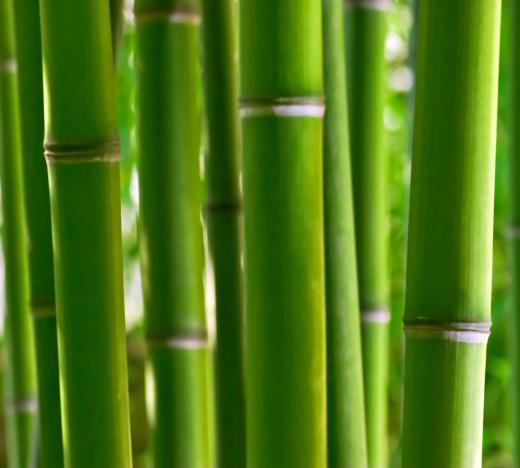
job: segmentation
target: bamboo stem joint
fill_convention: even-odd
[[[119,162],[119,141],[109,141],[95,144],[44,144],[45,151],[44,153],[48,163],[57,163],[76,164],[100,162]]]
[[[262,99],[242,99],[240,105],[240,114],[242,118],[263,117],[298,117],[323,118],[325,111],[325,105],[322,97],[290,97],[286,98]]]
[[[350,8],[355,8],[353,7],[375,10],[384,11],[388,11],[391,6],[391,0],[344,0],[345,7]]]
[[[407,336],[415,339],[430,340],[438,340],[449,341],[472,344],[482,344],[486,343],[490,334],[491,322],[454,322],[434,321],[426,319],[414,319],[412,320],[404,320],[404,330]]]

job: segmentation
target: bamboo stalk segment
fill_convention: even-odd
[[[40,0],[45,102],[45,153],[48,163],[53,238],[62,406],[63,440],[65,467],[131,467],[124,315],[120,207],[119,170],[111,39],[108,2],[101,0],[82,0],[64,3],[56,0]]]
[[[4,321],[7,367],[6,372],[5,395],[6,429],[8,461],[10,467],[25,467],[29,463],[32,439],[36,425],[37,402],[36,397],[36,372],[34,358],[33,331],[30,319],[28,273],[24,218],[19,103],[15,47],[13,5],[11,0],[0,0],[0,174],[3,224],[2,229],[2,237],[5,272],[5,317]]]
[[[25,208],[27,216],[28,249],[30,281],[30,300],[34,326],[37,365],[39,416],[39,460],[42,467],[63,467],[63,456],[61,422],[59,378],[53,262],[49,191],[47,171],[42,151],[44,135],[43,93],[39,5],[37,0],[17,0],[14,5],[20,103]]]
[[[450,467],[481,467],[485,360],[490,324],[493,225],[494,167],[496,126],[500,16],[500,0],[424,0],[419,10],[416,94],[405,314],[406,347],[403,452],[403,468]]]
[[[327,106],[325,117],[324,164],[325,237],[327,327],[328,434],[328,467],[367,468],[367,457],[360,328],[357,271],[355,244],[352,183],[348,129],[347,100],[343,12],[341,0],[323,0],[324,55],[325,65],[324,71]]]
[[[241,197],[239,182],[240,159],[241,155],[238,105],[237,20],[236,3],[232,0],[203,0],[204,79],[208,125],[208,154],[204,163],[207,183],[206,213],[209,247],[215,282],[216,343],[215,352],[216,387],[217,443],[218,467],[246,466],[245,397],[243,335],[243,284],[241,262],[242,245],[241,230],[242,226]]]
[[[346,2],[347,71],[350,111],[350,130],[356,235],[361,316],[363,363],[369,467],[376,468],[387,466],[387,434],[388,324],[390,317],[388,308],[387,228],[386,168],[383,119],[385,88],[385,69],[384,48],[386,32],[386,12],[390,6],[390,0],[350,0]]]
[[[206,322],[203,281],[204,256],[201,217],[202,196],[200,178],[201,102],[201,84],[199,54],[200,15],[198,2],[194,0],[141,0],[136,2],[135,11],[137,25],[136,60],[138,83],[137,116],[140,186],[140,242],[146,329],[155,388],[155,407],[152,419],[152,452],[155,466],[169,468],[211,467],[214,463],[213,423],[210,393],[211,377],[209,339]]]
[[[247,416],[247,467],[252,468],[284,467],[310,468],[327,466],[325,351],[325,330],[323,222],[322,137],[324,107],[323,98],[321,0],[267,0],[262,2],[243,0],[240,6],[241,107],[243,133],[243,189],[245,225],[245,280]]]

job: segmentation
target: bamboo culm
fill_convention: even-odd
[[[404,320],[406,336],[403,442],[403,468],[449,468],[473,468],[481,466],[486,345],[490,326],[493,224],[494,166],[495,157],[500,19],[501,0],[425,0],[420,3],[419,14],[414,139],[412,161],[411,200],[407,268],[407,282]]]
[[[110,25],[109,4],[103,0],[81,0],[65,3],[55,0],[40,0],[40,8],[45,98],[45,153],[49,172],[57,315],[64,461],[66,467],[87,468],[131,467],[128,392],[125,337],[120,212],[119,163]]]
[[[140,183],[140,240],[146,332],[155,389],[154,410],[152,416],[152,454],[156,468],[189,468],[210,467],[214,465],[213,419],[210,393],[211,387],[210,344],[206,322],[203,280],[204,258],[201,216],[202,198],[200,170],[201,120],[201,70],[199,60],[200,11],[197,0],[137,0],[135,7],[136,25],[136,64],[138,84],[137,99],[137,131]]]
[[[351,142],[357,253],[361,318],[364,385],[366,414],[368,459],[370,468],[380,468],[387,465],[387,433],[388,325],[390,317],[388,305],[387,237],[386,170],[383,117],[385,90],[385,68],[384,49],[386,30],[386,11],[390,5],[390,0],[348,0],[346,4],[347,70],[350,111],[349,117]]]
[[[322,154],[323,102],[321,0],[243,0],[240,5],[241,111],[243,135],[243,164],[245,302],[247,464],[249,468],[311,468],[327,466],[325,310]]]
[[[207,184],[206,213],[209,247],[215,285],[216,345],[215,349],[217,440],[218,467],[246,466],[245,400],[243,344],[243,283],[240,259],[242,251],[241,229],[242,225],[241,198],[239,184],[240,158],[241,154],[239,116],[236,104],[238,99],[237,26],[236,6],[234,0],[203,0],[204,36],[204,59],[206,102],[208,126],[208,153],[205,166]]]
[[[324,191],[327,334],[328,458],[328,467],[333,468],[347,467],[354,468],[367,468],[367,458],[359,309],[359,303],[354,228],[353,202],[347,108],[347,100],[343,12],[341,0],[323,0],[324,73],[326,103],[324,142]]]
[[[22,164],[19,104],[14,28],[13,5],[11,0],[0,0],[0,173],[3,225],[2,237],[5,269],[5,331],[7,366],[5,389],[6,427],[8,463],[11,468],[27,467],[29,463],[36,424],[37,403],[36,398],[36,372],[34,358],[33,335],[29,306],[28,266],[25,237],[23,188],[22,181]]]
[[[30,303],[33,316],[37,365],[39,421],[39,437],[34,439],[39,443],[39,462],[42,467],[57,468],[63,465],[59,378],[53,262],[49,191],[47,170],[42,152],[42,145],[44,134],[43,94],[39,8],[38,0],[17,0],[14,5],[20,104],[25,206],[27,225],[29,253]]]

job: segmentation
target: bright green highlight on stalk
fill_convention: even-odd
[[[54,291],[53,252],[52,243],[49,192],[47,171],[42,151],[44,134],[43,93],[39,5],[37,0],[17,0],[14,5],[17,45],[19,87],[21,114],[21,125],[25,202],[29,248],[30,300],[34,323],[38,379],[39,425],[39,445],[39,463],[44,468],[57,468],[63,466],[63,460],[57,339]]]
[[[354,228],[353,201],[348,130],[347,101],[343,13],[342,0],[323,0],[324,60],[325,91],[327,106],[325,117],[324,157],[325,247],[326,269],[327,329],[328,433],[328,467],[333,468],[367,468],[367,460],[359,311],[359,303]]]
[[[385,90],[385,66],[384,49],[386,30],[386,11],[390,6],[390,1],[351,0],[347,2],[346,15],[347,56],[348,60],[347,77],[349,86],[350,122],[356,239],[362,331],[362,340],[368,455],[370,468],[383,468],[387,462],[387,440],[388,320],[387,218],[386,169],[383,117]]]
[[[419,9],[416,98],[405,316],[406,342],[403,453],[403,468],[430,467],[440,468],[449,467],[472,468],[481,466],[485,354],[490,322],[492,257],[494,169],[497,103],[500,0],[424,0]]]
[[[201,81],[199,32],[200,14],[196,1],[140,0],[135,5],[137,26],[136,63],[138,77],[137,118],[140,182],[140,242],[146,329],[155,388],[155,406],[152,421],[153,436],[152,449],[154,464],[157,468],[188,468],[211,467],[214,463],[213,422],[210,396],[211,380],[209,341],[206,323],[203,282],[204,257],[201,218],[202,195],[200,177],[201,109]]]
[[[33,334],[29,311],[28,271],[24,219],[19,103],[14,39],[14,20],[11,0],[0,0],[0,173],[3,225],[2,236],[5,270],[5,332],[7,365],[5,399],[8,461],[11,468],[26,467],[29,462],[32,441],[36,424],[36,373],[34,359]]]
[[[240,5],[241,105],[243,132],[243,178],[245,229],[245,293],[247,412],[247,468],[313,468],[327,466],[325,354],[325,309],[322,154],[323,102],[321,0],[243,0]]]
[[[245,396],[243,345],[243,284],[240,260],[242,250],[241,229],[242,225],[241,200],[239,185],[239,169],[241,152],[239,118],[237,102],[238,98],[237,28],[236,2],[232,0],[203,0],[204,34],[204,79],[206,98],[208,141],[208,154],[205,161],[205,169],[207,184],[206,217],[210,255],[215,283],[216,327],[217,338],[215,352],[216,384],[217,446],[218,466],[222,468],[242,467],[246,465]]]
[[[107,468],[131,466],[124,316],[118,149],[115,110],[112,53],[108,2],[101,0],[79,0],[72,2],[41,0],[40,4],[45,95],[45,147],[49,171],[54,257],[62,406],[63,440],[65,466],[76,468],[86,467]]]

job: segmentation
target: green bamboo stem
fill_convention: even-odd
[[[30,318],[29,301],[28,269],[25,236],[22,175],[20,123],[14,29],[13,5],[11,0],[0,0],[0,172],[3,224],[2,236],[5,270],[5,314],[4,327],[5,331],[7,364],[5,397],[8,462],[10,467],[25,468],[29,463],[32,437],[36,426],[36,372],[34,359],[33,332]]]
[[[369,467],[380,468],[387,465],[387,433],[388,325],[389,319],[388,300],[387,241],[386,169],[383,118],[385,87],[385,68],[384,49],[386,30],[386,11],[390,5],[390,0],[351,0],[346,3],[346,24],[348,64],[347,77],[349,86],[350,124],[354,202],[361,316],[363,364],[365,396],[368,455]]]
[[[40,464],[43,467],[63,467],[63,458],[56,321],[55,313],[53,259],[48,179],[45,161],[42,155],[42,144],[44,136],[43,94],[40,27],[39,22],[39,6],[37,0],[17,0],[14,5],[21,119],[22,151],[25,204],[29,249],[30,301],[34,324],[37,366],[38,388]]]
[[[199,55],[200,14],[198,0],[137,0],[136,5],[136,62],[138,82],[137,116],[140,186],[140,241],[146,330],[155,387],[155,408],[152,417],[152,450],[156,468],[196,468],[214,466],[210,402],[209,338],[206,324],[203,283],[204,251],[200,217],[202,197],[200,178],[201,102],[200,90],[201,86]]]
[[[247,467],[252,468],[311,468],[327,466],[325,354],[325,310],[322,155],[323,101],[321,0],[243,0],[240,6],[241,93],[241,111],[243,130],[243,142],[245,241],[245,278],[247,417]]]
[[[45,150],[49,173],[54,256],[62,410],[62,423],[65,466],[77,468],[86,467],[107,468],[131,466],[123,292],[122,256],[120,216],[119,161],[113,83],[114,85],[108,1],[100,0],[79,0],[72,2],[41,0],[40,5],[45,96]]]
[[[412,164],[411,199],[405,314],[404,320],[406,335],[403,453],[403,468],[430,467],[476,468],[481,466],[483,412],[486,347],[490,326],[493,218],[494,166],[496,127],[500,14],[501,0],[425,0],[420,4],[419,15],[414,141]]]
[[[325,93],[327,105],[325,116],[324,158],[325,244],[327,321],[328,439],[328,464],[330,468],[340,467],[367,468],[367,457],[359,308],[358,284],[355,245],[352,182],[348,126],[344,31],[342,0],[323,0],[324,60]]]
[[[514,438],[514,453],[516,464],[520,464],[520,394],[518,390],[518,383],[520,379],[520,260],[520,135],[520,111],[519,107],[520,101],[520,27],[518,22],[520,18],[520,8],[516,0],[511,0],[509,4],[510,26],[511,79],[510,100],[511,124],[510,128],[511,142],[511,220],[510,235],[511,239],[512,271],[513,322],[514,322],[512,342],[513,370],[513,392],[514,414],[513,420]]]
[[[112,50],[114,61],[116,61],[117,56],[123,33],[124,21],[124,6],[125,0],[109,0],[110,10],[111,37],[112,43]]]
[[[210,253],[215,283],[216,343],[215,353],[218,467],[225,468],[246,466],[245,402],[243,348],[243,284],[240,258],[242,250],[241,227],[242,222],[241,197],[239,185],[240,157],[241,153],[239,117],[237,103],[238,96],[237,27],[236,6],[234,0],[203,0],[204,32],[204,65],[209,147],[205,168],[207,182],[206,217]]]

